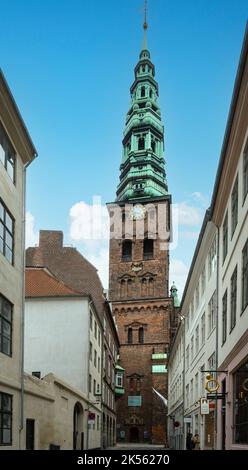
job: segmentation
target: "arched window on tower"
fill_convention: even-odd
[[[141,282],[141,295],[143,296],[147,296],[147,281],[144,277]]]
[[[130,392],[134,392],[135,391],[135,387],[134,378],[130,378],[129,381],[129,390]]]
[[[128,279],[127,284],[127,296],[130,297],[132,296],[132,280],[130,279]]]
[[[152,98],[153,96],[153,91],[150,87],[149,93],[149,97]]]
[[[122,245],[122,261],[131,261],[132,259],[132,242],[129,240],[125,240]]]
[[[153,152],[155,153],[156,151],[156,143],[154,139],[152,139],[151,142],[151,147]]]
[[[125,297],[126,293],[126,282],[123,278],[121,281],[120,288],[120,295],[121,297]]]
[[[132,328],[128,328],[128,339],[127,337],[128,341],[128,344],[132,344],[133,341]]]
[[[141,97],[145,97],[146,93],[145,87],[143,85],[141,88]]]
[[[153,296],[154,294],[154,280],[153,278],[149,278],[148,293],[149,296]]]
[[[153,258],[154,244],[152,239],[145,239],[144,242],[143,256],[144,260],[148,260]]]
[[[145,139],[142,135],[140,138],[139,136],[138,143],[138,150],[144,150],[145,148]]]
[[[143,345],[144,341],[144,328],[142,327],[140,328],[139,329],[139,343],[142,343]]]

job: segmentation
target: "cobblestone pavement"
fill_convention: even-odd
[[[135,451],[142,450],[168,450],[162,445],[154,445],[142,443],[119,443],[114,447],[108,447],[107,450],[131,450]]]

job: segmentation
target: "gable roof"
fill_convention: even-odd
[[[91,297],[102,323],[105,298],[103,292],[103,287],[97,272],[96,268],[79,253],[76,248],[65,246],[63,244],[63,232],[59,231],[50,231],[40,230],[39,246],[35,247],[31,247],[26,250],[26,267],[37,267],[44,266],[50,270],[56,278],[64,283],[71,289],[85,296]]]
[[[69,287],[64,283],[58,279],[47,269],[43,267],[37,268],[27,268],[25,272],[25,294],[26,298],[47,297],[69,297],[82,296],[80,293],[74,290]]]

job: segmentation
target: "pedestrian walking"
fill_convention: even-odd
[[[186,450],[193,450],[193,445],[194,445],[192,437],[193,437],[192,433],[188,433],[186,439]]]
[[[193,450],[200,450],[200,441],[199,434],[195,434],[192,440],[193,442]]]

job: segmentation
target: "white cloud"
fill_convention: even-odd
[[[69,235],[71,239],[76,245],[80,252],[95,266],[98,271],[99,276],[105,289],[108,288],[109,252],[108,243],[109,245],[109,221],[108,212],[106,206],[102,205],[100,197],[93,197],[93,205],[88,205],[83,200],[73,205],[70,210],[70,226]]]
[[[197,201],[199,201],[204,208],[207,208],[210,202],[208,197],[202,193],[197,191],[195,192],[194,192],[189,196],[191,197]]]
[[[182,225],[186,225],[195,226],[201,224],[202,220],[202,212],[200,208],[196,207],[190,205],[185,202],[183,202],[178,204],[179,216],[179,224]]]
[[[38,231],[35,231],[35,221],[34,217],[30,212],[26,212],[26,238],[25,242],[26,248],[32,246],[36,246],[34,245],[38,244],[38,240],[39,236]]]
[[[197,239],[199,235],[199,231],[182,231],[181,233],[180,231],[180,236],[183,238],[192,240],[196,240]]]
[[[107,240],[109,236],[109,220],[108,213],[107,209],[105,205],[101,205],[101,197],[93,197],[93,205],[88,205],[83,200],[73,205],[70,210],[70,235],[72,239],[76,241],[85,240]]]
[[[182,260],[176,259],[171,259],[170,264],[170,287],[174,281],[178,291],[178,295],[181,300],[182,296],[184,288],[188,273],[188,268],[184,263]]]

